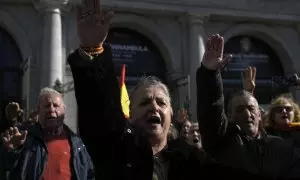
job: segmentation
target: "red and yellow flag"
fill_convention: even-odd
[[[291,122],[290,124],[289,122],[289,127],[292,128],[300,128],[300,122]]]
[[[125,81],[126,67],[124,63],[122,66],[120,78],[120,86],[121,94],[120,92],[121,96],[121,102],[122,110],[126,118],[129,119],[129,110],[130,112],[129,108],[130,102],[126,86]]]

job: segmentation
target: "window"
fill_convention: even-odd
[[[249,36],[237,36],[228,40],[225,45],[224,49],[224,53],[232,54],[233,58],[231,62],[225,67],[222,73],[222,77],[224,82],[224,90],[225,98],[228,98],[235,91],[242,89],[241,73],[249,66],[254,66],[257,68],[256,83],[255,95],[258,100],[260,104],[269,104],[272,99],[282,93],[286,93],[289,89],[276,86],[273,81],[273,76],[284,76],[284,72],[279,59],[275,52],[271,48],[268,44],[259,39]]]
[[[163,81],[165,80],[166,70],[164,61],[157,47],[148,39],[139,33],[135,31],[129,29],[123,28],[112,28],[110,31],[106,41],[105,42],[111,46],[113,59],[116,65],[116,70],[117,76],[120,76],[121,66],[122,64],[126,64],[126,85],[128,89],[135,85],[139,79],[143,76],[155,76],[159,78]]]

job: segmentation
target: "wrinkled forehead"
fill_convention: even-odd
[[[162,85],[158,84],[156,85],[143,85],[139,87],[135,90],[131,96],[131,101],[136,102],[143,101],[141,100],[148,99],[158,99],[156,98],[163,100],[167,102],[170,102],[170,99],[169,95],[167,91]]]
[[[251,106],[258,107],[258,103],[256,99],[252,96],[237,96],[233,98],[232,102],[232,106],[233,108],[241,106]]]
[[[63,101],[61,95],[60,95],[53,93],[47,93],[49,94],[44,94],[44,95],[40,97],[40,102],[41,104],[45,104],[50,102],[57,103],[63,103]]]

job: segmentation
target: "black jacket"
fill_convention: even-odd
[[[266,128],[266,132],[271,135],[280,137],[286,141],[286,142],[292,146],[299,152],[300,152],[300,130],[297,126],[297,128],[284,129],[280,129],[269,127],[270,128]]]
[[[152,180],[153,166],[153,155],[151,147],[147,140],[125,118],[121,108],[119,83],[118,83],[114,69],[114,65],[112,61],[110,47],[105,45],[103,54],[90,60],[82,55],[78,50],[69,56],[68,61],[72,70],[75,86],[75,94],[78,105],[79,131],[95,164],[95,168],[97,173],[97,179],[124,180]],[[223,177],[227,175],[231,177],[245,177],[253,179],[251,175],[240,171],[235,171],[213,162],[204,155],[206,154],[181,140],[169,141],[163,153],[170,165],[168,172],[168,180],[185,180],[202,179],[207,177],[212,178]],[[224,170],[224,174],[219,172]]]
[[[10,170],[9,179],[14,180],[40,180],[47,160],[47,150],[46,145],[42,139],[41,135],[41,128],[39,124],[37,124],[28,129],[28,133],[27,138],[22,148],[13,152],[8,152],[4,150],[4,147],[2,147],[1,162],[1,169]],[[71,170],[72,180],[90,180],[94,179],[94,167],[86,148],[81,139],[75,134],[65,125],[65,130],[66,130],[70,145],[71,149]]]
[[[298,178],[300,177],[300,159],[295,150],[280,137],[272,136],[264,136],[260,139],[250,138],[242,134],[239,128],[234,124],[229,122],[225,114],[224,105],[223,88],[221,74],[219,71],[211,71],[202,66],[197,70],[197,93],[198,119],[200,130],[202,137],[202,141],[205,151],[222,163],[232,167],[242,167],[250,172],[271,177]]]

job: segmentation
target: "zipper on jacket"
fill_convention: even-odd
[[[45,170],[46,165],[48,157],[48,150],[46,145],[43,141],[42,143],[42,147],[43,159],[43,167],[39,176],[39,179],[41,179],[43,174]]]

